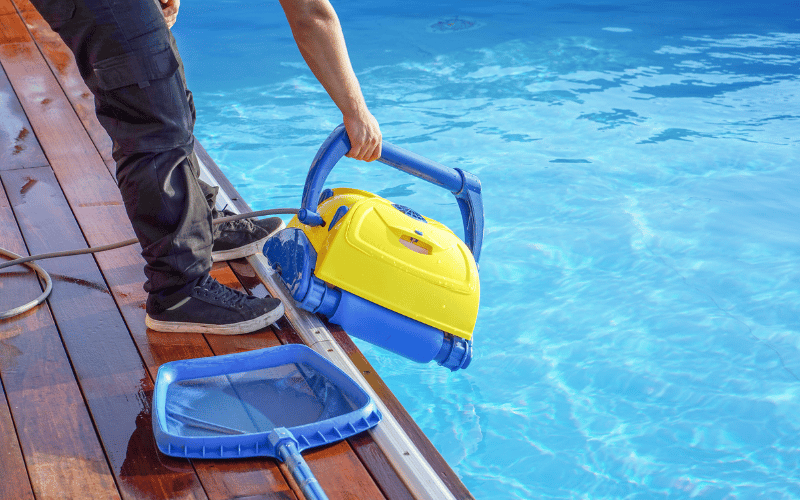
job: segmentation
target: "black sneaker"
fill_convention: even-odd
[[[265,327],[277,321],[284,313],[284,307],[280,300],[271,297],[260,298],[243,293],[223,285],[210,276],[206,276],[179,292],[164,298],[154,294],[149,294],[146,306],[147,314],[145,320],[147,327],[160,332],[190,332],[229,335],[249,333]]]
[[[245,257],[259,253],[267,239],[286,225],[277,217],[262,219],[242,219],[214,225],[213,232],[212,260],[216,262]],[[229,210],[224,209],[220,211],[213,210],[212,215],[215,218],[237,215]]]

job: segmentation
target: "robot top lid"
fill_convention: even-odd
[[[484,220],[480,181],[469,172],[445,166],[384,141],[380,162],[449,190],[455,195],[464,227],[464,242],[444,225],[364,191],[336,189],[335,196],[320,200],[324,182],[334,166],[351,147],[344,125],[339,125],[326,139],[313,160],[306,179],[301,210],[289,225],[302,229],[318,254],[314,274],[321,280],[410,318],[468,340],[472,337],[479,303],[479,281],[477,266],[482,244]]]
[[[329,223],[322,227],[303,226],[295,219],[288,225],[301,228],[318,254],[314,273],[319,279],[400,314],[468,340],[471,339],[478,312],[480,289],[477,266],[467,246],[446,226],[368,192],[349,188],[335,188],[332,195],[319,206],[319,214]]]

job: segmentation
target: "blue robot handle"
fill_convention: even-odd
[[[484,231],[484,216],[480,182],[477,177],[466,171],[456,168],[447,167],[404,149],[384,141],[382,145],[382,154],[378,161],[429,182],[447,189],[455,195],[462,217],[464,227],[465,241],[477,263],[479,259]],[[340,124],[327,138],[318,151],[310,167],[303,192],[302,207],[297,217],[304,225],[319,226],[325,224],[317,210],[317,205],[325,181],[336,163],[349,151],[351,146],[344,125]]]

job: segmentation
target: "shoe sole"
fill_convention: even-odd
[[[278,232],[286,227],[285,223],[281,222],[280,226],[263,238],[247,245],[228,250],[212,252],[212,262],[219,262],[241,258],[243,258],[258,253],[262,250],[263,246],[267,240]]]
[[[146,326],[154,331],[174,333],[194,333],[228,335],[234,335],[250,333],[261,329],[274,323],[284,315],[284,307],[282,303],[279,306],[265,314],[256,318],[238,323],[220,325],[199,323],[177,322],[169,322],[156,320],[147,315],[145,319]]]

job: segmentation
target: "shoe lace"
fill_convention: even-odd
[[[220,231],[224,228],[230,230],[242,229],[249,232],[253,232],[256,226],[253,224],[252,219],[247,218],[225,222],[217,225],[218,231]],[[231,216],[239,214],[227,209],[227,204],[218,213],[217,219],[218,218]]]
[[[223,304],[238,307],[242,307],[247,299],[248,295],[228,287],[218,282],[210,276],[205,276],[195,287],[198,292]]]

